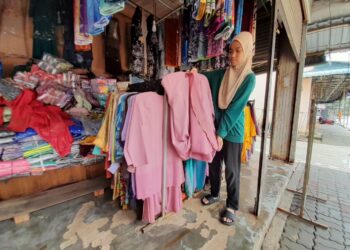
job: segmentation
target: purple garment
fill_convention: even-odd
[[[80,0],[80,32],[83,33],[87,33],[88,31],[88,22],[87,1],[89,0]]]
[[[132,189],[133,197],[130,198],[136,198],[137,195],[136,190],[136,185],[135,174],[133,173],[131,173],[131,181]]]

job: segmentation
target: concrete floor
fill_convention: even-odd
[[[226,187],[222,186],[221,201],[208,207],[202,207],[199,198],[193,198],[185,202],[182,211],[177,214],[171,214],[150,227],[145,233],[141,233],[141,229],[145,224],[136,220],[136,215],[132,210],[122,211],[118,209],[116,204],[111,201],[111,194],[106,192],[104,198],[97,198],[89,195],[31,214],[31,221],[16,226],[13,221],[8,220],[0,223],[0,249],[94,249],[216,249],[258,249],[269,226],[283,190],[291,173],[292,167],[279,162],[270,162],[266,169],[266,177],[264,181],[261,215],[258,219],[248,211],[253,207],[256,193],[258,166],[257,162],[258,154],[256,154],[249,165],[242,168],[240,204],[241,208],[235,225],[231,227],[223,225],[219,222],[219,212],[225,206]]]

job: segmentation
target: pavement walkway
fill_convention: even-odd
[[[307,215],[318,222],[329,226],[328,230],[324,230],[311,224],[302,221],[291,216],[288,216],[279,243],[281,250],[289,249],[298,250],[312,249],[317,250],[322,249],[326,250],[337,249],[350,249],[350,190],[349,186],[350,180],[349,156],[350,150],[350,132],[338,125],[330,126],[328,125],[318,126],[317,130],[323,134],[323,142],[314,144],[310,177],[309,188],[310,194],[327,200],[325,202],[317,201],[312,198],[308,198],[306,205]],[[307,143],[298,141],[297,146],[296,158],[301,162],[305,162]],[[290,210],[299,213],[299,209],[301,200],[299,195],[294,195]],[[301,186],[301,181],[298,186]]]
[[[314,250],[322,249],[326,250],[337,249],[350,249],[350,193],[349,189],[350,177],[350,173],[346,173],[327,168],[313,166],[311,172],[310,188],[311,194],[321,198],[324,198],[328,201],[324,203],[311,198],[307,198],[306,208],[310,217],[320,223],[327,225],[329,228],[327,231],[289,216],[285,225],[280,241],[280,250],[290,249],[295,250],[316,249]],[[299,214],[300,196],[295,196],[291,206],[291,210]]]

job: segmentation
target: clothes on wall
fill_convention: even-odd
[[[30,0],[29,16],[33,18],[34,29],[33,32],[33,58],[41,59],[44,52],[49,53],[53,55],[57,55],[57,47],[55,35],[55,31],[56,27],[60,22],[60,18],[61,8],[60,1],[54,0],[41,1],[37,0]]]

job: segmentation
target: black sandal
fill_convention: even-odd
[[[230,226],[234,224],[235,223],[236,215],[230,211],[226,209],[225,212],[222,213],[220,219],[221,223],[226,224],[224,225]],[[231,222],[225,221],[224,218],[231,220]]]
[[[202,196],[201,203],[205,206],[210,205],[214,203],[219,201],[220,200],[219,197],[215,197],[209,194],[207,196],[206,194],[203,198]],[[206,203],[204,202],[204,198],[209,202]]]

